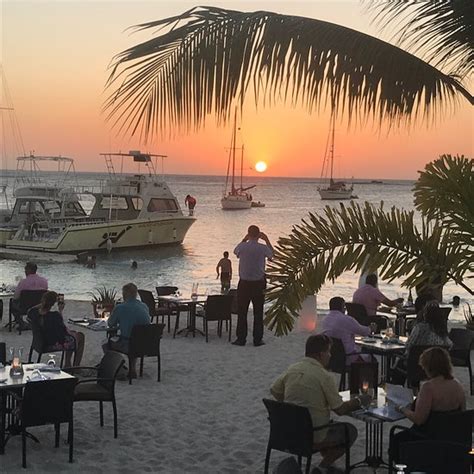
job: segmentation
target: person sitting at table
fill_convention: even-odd
[[[271,393],[276,400],[294,404],[305,407],[309,410],[314,427],[330,424],[330,414],[331,410],[340,416],[347,414],[359,408],[369,402],[371,398],[367,393],[344,403],[338,391],[333,377],[326,369],[331,356],[332,339],[322,334],[310,336],[306,342],[304,359],[290,366],[285,373],[279,376],[270,389]],[[327,469],[339,458],[344,454],[344,447],[340,447],[344,442],[344,425],[337,425],[320,431],[316,431],[314,435],[314,447],[319,449],[323,458],[319,468]],[[357,428],[349,423],[344,423],[348,430],[350,447],[354,443],[357,437]]]
[[[425,320],[425,316],[427,309],[431,306],[439,307],[438,301],[434,297],[432,294],[427,293],[419,296],[415,299],[414,305],[416,314],[416,318],[406,318],[406,330],[409,334],[415,325]]]
[[[79,366],[84,352],[85,337],[82,332],[69,330],[64,323],[62,313],[65,306],[64,301],[58,301],[58,295],[55,291],[49,291],[43,294],[40,304],[30,309],[28,313],[28,318],[32,323],[37,323],[41,331],[43,340],[47,347],[47,351],[66,351],[65,360],[65,367],[70,367],[73,352],[75,349],[74,366]],[[52,311],[52,307],[58,302],[58,311]]]
[[[45,278],[37,274],[37,265],[32,262],[27,262],[24,268],[25,274],[25,278],[21,279],[16,287],[12,301],[12,314],[14,315],[16,324],[22,329],[29,329],[28,325],[23,320],[20,314],[20,295],[23,290],[48,290],[48,280]]]
[[[366,278],[366,284],[355,291],[353,295],[352,302],[357,304],[361,304],[366,308],[367,314],[370,318],[376,316],[378,306],[382,303],[390,307],[392,307],[403,302],[403,298],[398,298],[394,300],[388,299],[377,287],[377,281],[378,283],[377,275],[373,274],[369,274]]]
[[[399,445],[404,442],[417,441],[421,438],[430,439],[429,425],[427,422],[432,412],[446,412],[462,410],[466,410],[466,400],[463,388],[459,381],[453,377],[453,369],[449,354],[445,349],[438,347],[433,347],[424,351],[420,357],[420,364],[429,379],[422,383],[415,405],[414,409],[401,406],[396,408],[414,423],[411,428],[396,434],[390,447],[394,461],[398,463],[399,453]]]
[[[128,283],[122,287],[123,303],[116,305],[111,314],[108,320],[108,326],[116,328],[121,332],[118,340],[110,339],[107,343],[102,346],[104,352],[109,350],[113,350],[127,354],[129,346],[129,341],[132,330],[135,325],[151,324],[148,306],[137,299],[138,293],[138,289],[136,285],[132,283]],[[136,358],[130,361],[131,366],[129,369],[132,378],[136,378]]]
[[[345,300],[341,297],[333,297],[329,302],[329,307],[330,311],[322,321],[318,328],[318,333],[341,340],[345,350],[345,352],[348,357],[348,361],[353,362],[361,358],[358,354],[362,351],[355,343],[355,335],[364,336],[369,336],[371,332],[376,330],[376,323],[371,323],[370,327],[359,324],[357,320],[350,316],[345,315]]]
[[[448,335],[446,320],[442,313],[439,311],[437,306],[431,305],[426,308],[424,320],[415,325],[407,340],[405,347],[405,353],[403,357],[397,360],[394,366],[391,370],[390,378],[393,383],[400,384],[404,384],[406,377],[406,363],[410,350],[415,346],[442,346],[450,349],[453,344]]]

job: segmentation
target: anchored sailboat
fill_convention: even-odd
[[[335,113],[333,111],[331,117],[331,124],[321,173],[321,180],[326,179],[329,172],[329,184],[325,187],[319,187],[318,190],[322,200],[346,200],[354,198],[353,193],[353,185],[349,186],[343,181],[336,181],[333,179],[334,163],[334,153],[335,131]]]
[[[225,189],[224,194],[221,200],[222,209],[227,210],[233,210],[248,209],[252,207],[252,194],[245,192],[255,187],[254,185],[243,187],[243,166],[244,148],[243,143],[240,149],[241,153],[240,162],[240,186],[236,188],[236,179],[235,175],[236,161],[236,155],[237,111],[236,109],[234,119],[234,125],[229,154]],[[228,192],[229,179],[230,181],[230,189]]]

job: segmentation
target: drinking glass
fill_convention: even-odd
[[[47,364],[48,365],[52,367],[56,367],[56,363],[55,354],[49,354],[48,356],[49,358]]]
[[[9,347],[9,356],[10,364],[14,363],[13,362],[15,350],[13,346]]]
[[[389,338],[392,338],[394,335],[393,322],[391,321],[389,321],[386,333]]]

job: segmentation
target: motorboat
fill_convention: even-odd
[[[45,177],[36,172],[26,177],[17,177],[14,191],[15,203],[8,223],[10,234],[4,244],[6,248],[31,251],[76,254],[83,252],[110,251],[116,249],[142,248],[181,243],[196,218],[184,215],[175,196],[171,192],[162,176],[156,173],[154,159],[163,156],[135,151],[127,153],[102,153],[107,165],[108,178],[95,187],[78,187],[72,158],[31,156],[18,158],[18,163],[28,163],[33,170],[39,170],[38,163],[43,161],[58,162],[58,171]],[[130,160],[139,165],[145,165],[146,173],[132,174],[116,172],[114,160],[118,158],[124,160]],[[94,203],[90,212],[86,212],[82,204],[84,197],[92,198]],[[55,183],[50,182],[52,177],[56,179]]]
[[[333,112],[331,116],[331,126],[326,147],[326,151],[324,156],[321,177],[322,180],[327,179],[327,175],[329,174],[329,183],[325,186],[318,187],[318,191],[322,200],[346,200],[353,199],[353,185],[348,186],[345,181],[336,181],[333,177],[334,165],[335,121],[335,113]]]
[[[241,153],[240,160],[240,186],[236,187],[236,155],[237,115],[237,111],[235,111],[234,122],[234,126],[231,141],[231,146],[229,150],[229,154],[225,187],[224,194],[221,200],[222,209],[227,210],[234,210],[251,209],[253,199],[251,194],[246,192],[255,187],[255,184],[247,187],[243,187],[243,172],[244,144],[240,148]]]

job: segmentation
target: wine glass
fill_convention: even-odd
[[[10,364],[14,363],[13,362],[15,351],[14,347],[12,346],[10,347],[9,348],[9,356]]]
[[[49,358],[47,364],[47,365],[52,367],[56,367],[56,363],[55,354],[49,354],[48,356]]]

